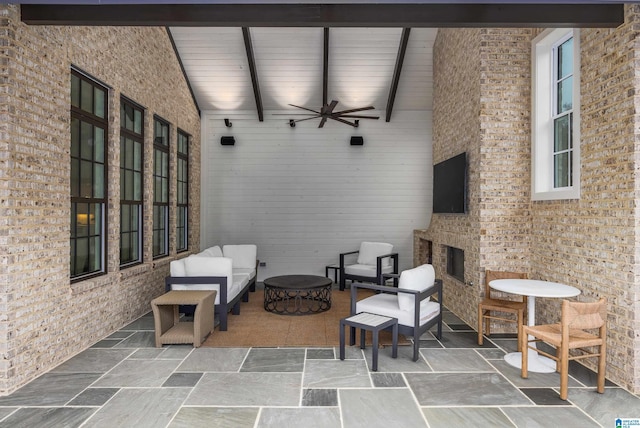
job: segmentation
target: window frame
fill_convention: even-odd
[[[121,269],[137,265],[143,263],[144,253],[144,230],[143,226],[144,208],[144,185],[145,181],[144,160],[144,141],[145,111],[143,107],[126,97],[121,95],[120,100],[120,188],[120,236],[119,265]],[[124,209],[125,205],[129,207],[129,213],[133,215],[132,207],[136,207],[137,215],[137,223],[130,226],[137,226],[137,246],[138,252],[136,257],[123,262],[122,258],[123,246],[126,235],[132,245],[135,243],[130,238],[136,231],[132,229],[123,232],[125,210]],[[132,140],[134,144],[140,144],[139,170],[136,170],[136,164],[131,168],[127,167],[124,153],[126,153],[126,146],[123,150],[123,142],[127,139]],[[139,111],[141,115],[140,132],[127,128],[125,123],[123,123],[123,111],[127,106],[133,108],[134,112]],[[127,199],[123,193],[127,193],[125,187],[129,181],[125,179],[127,171],[130,171],[134,179],[132,192],[134,199]],[[140,175],[140,193],[138,201],[135,198],[135,175],[137,171]],[[135,148],[133,149],[134,158],[131,162],[135,162]]]
[[[189,244],[189,240],[188,236],[189,232],[189,186],[190,182],[189,157],[189,152],[191,140],[191,135],[178,128],[177,133],[176,151],[177,155],[176,170],[176,194],[175,198],[176,202],[176,253],[188,251]],[[186,180],[181,180],[180,167],[182,161],[186,170],[182,172]],[[184,186],[181,194],[180,188],[181,184]],[[183,143],[186,151],[181,150]],[[183,238],[183,243],[180,242],[181,235]],[[180,195],[185,195],[182,201]]]
[[[153,259],[156,259],[168,256],[169,254],[170,196],[170,164],[171,130],[170,123],[154,114],[153,163],[153,169],[152,173],[153,179],[153,198],[152,253]],[[157,180],[161,180],[166,187],[167,196],[166,201],[159,200],[158,195]],[[166,168],[161,171],[161,175],[156,174],[158,171],[156,161],[159,153],[166,156]],[[163,235],[164,246],[160,252],[156,253],[156,242],[157,232],[161,232]],[[166,127],[166,144],[159,143],[157,138],[163,138],[157,134],[159,125],[162,129]],[[162,209],[164,220],[161,228],[156,220],[156,210]]]
[[[69,102],[70,108],[70,189],[70,250],[69,254],[70,282],[73,283],[107,274],[107,239],[106,228],[108,209],[108,169],[109,113],[108,109],[109,87],[84,72],[72,67],[70,71],[70,98]],[[95,162],[95,154],[91,158],[92,188],[92,193],[91,197],[82,196],[79,191],[82,187],[81,169],[77,173],[78,180],[76,185],[79,193],[74,196],[74,159],[78,160],[78,166],[83,161],[82,154],[81,141],[78,142],[80,151],[78,156],[74,156],[73,132],[74,120],[78,120],[78,138],[81,139],[83,122],[91,125],[95,136],[95,128],[102,129],[103,137],[102,152],[102,162]],[[75,268],[78,257],[78,227],[91,226],[91,219],[95,220],[97,212],[99,212],[99,225],[94,226],[94,233],[90,234],[89,228],[83,238],[99,237],[99,244],[94,249],[99,248],[99,265],[97,269],[83,273],[75,274]],[[82,96],[82,81],[90,84],[93,89],[92,101],[93,107],[91,113],[80,106],[74,106],[73,77],[79,79],[79,90],[78,97],[81,104]],[[102,197],[95,197],[95,164],[103,164],[102,191]],[[95,114],[96,103],[94,98],[96,89],[103,91],[102,109],[103,113],[102,117]],[[83,213],[78,212],[79,204],[87,204],[87,210]],[[98,205],[98,210],[92,214],[89,205]],[[88,246],[87,263],[92,252]],[[92,144],[92,150],[95,150],[96,145]]]
[[[549,200],[580,199],[580,105],[580,34],[579,29],[562,29],[546,29],[532,41],[532,115],[531,120],[532,128],[531,163],[532,176],[531,200]],[[556,60],[555,49],[571,37],[573,38],[573,58],[572,117],[570,124],[572,139],[572,152],[570,161],[572,165],[571,186],[554,188],[554,121],[556,109],[554,105],[557,99],[556,82]]]

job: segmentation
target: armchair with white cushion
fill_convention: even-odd
[[[398,253],[393,253],[393,245],[388,243],[374,242],[362,242],[358,250],[340,254],[340,290],[345,290],[346,280],[365,282],[371,282],[377,284],[383,284],[383,274],[391,273],[398,274]],[[347,256],[355,255],[359,254],[355,263],[350,263],[346,261]],[[394,285],[397,285],[397,279],[394,279]]]
[[[398,319],[398,333],[413,338],[413,361],[417,361],[419,354],[419,342],[421,335],[433,327],[437,326],[436,338],[440,339],[442,334],[443,287],[441,279],[435,279],[435,273],[433,267],[427,263],[418,267],[403,271],[399,277],[399,284],[397,288],[383,285],[364,284],[355,282],[351,284],[351,315],[365,312]],[[381,292],[357,302],[357,292],[359,288],[374,290]],[[352,341],[356,330],[352,328],[350,333]],[[438,301],[434,301],[429,298],[435,294]]]

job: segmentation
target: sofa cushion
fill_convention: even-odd
[[[257,256],[257,246],[252,244],[248,244],[244,245],[223,245],[223,252],[224,256],[233,259],[233,268],[248,268],[255,269]]]
[[[231,259],[222,257],[187,257],[184,262],[186,276],[227,277],[227,300],[230,301],[239,293],[240,288],[234,287],[232,271],[232,263]],[[219,304],[220,300],[220,283],[213,283],[211,284],[193,284],[185,285],[173,284],[171,289],[178,290],[214,290],[218,291],[216,298],[215,304]]]
[[[256,275],[256,269],[254,268],[248,269],[250,268],[233,268],[233,275],[239,274],[243,274],[247,276],[249,280],[253,279]]]
[[[374,278],[376,277],[376,268],[375,263],[373,266],[369,265],[361,264],[355,264],[353,265],[345,266],[345,274],[349,275],[353,275]],[[382,266],[382,273],[391,273],[393,269],[392,266]]]
[[[435,281],[435,273],[432,265],[428,264],[424,264],[415,268],[406,270],[401,273],[398,286],[399,289],[406,289],[410,290],[423,291],[432,286]],[[398,303],[401,310],[406,311],[413,311],[414,307],[414,295],[406,293],[398,293]]]
[[[186,273],[184,262],[185,259],[181,259],[177,260],[174,260],[170,262],[170,276],[175,277],[182,277],[187,276]]]
[[[356,303],[356,313],[366,312],[378,314],[399,319],[397,324],[414,327],[414,313],[413,309],[409,311],[401,310],[398,305],[398,300],[395,294],[380,293],[362,300]],[[420,325],[424,324],[439,314],[440,310],[440,304],[426,299],[420,303]]]
[[[360,264],[377,266],[377,257],[392,253],[393,249],[393,245],[392,244],[376,242],[361,242],[360,249],[358,255],[357,263]],[[382,260],[382,266],[385,267],[391,266],[391,258],[386,258]]]
[[[223,257],[223,253],[221,248],[218,246],[214,246],[206,249],[200,253],[199,252],[198,256],[217,257]]]

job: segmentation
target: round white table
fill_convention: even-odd
[[[531,326],[535,325],[535,297],[554,298],[564,298],[573,297],[578,295],[582,292],[575,287],[563,284],[540,280],[522,279],[500,279],[491,281],[488,285],[493,289],[504,292],[526,296],[528,297],[527,311],[528,315],[527,320],[527,325]],[[533,372],[548,373],[556,372],[556,362],[550,358],[540,355],[535,351],[528,349],[528,370]],[[511,365],[518,368],[522,367],[522,356],[521,352],[513,352],[505,355],[504,360]]]

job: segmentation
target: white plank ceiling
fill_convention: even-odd
[[[201,110],[222,111],[257,111],[248,61],[241,28],[237,27],[171,27],[170,31],[199,106]],[[288,105],[293,104],[319,110],[322,104],[323,76],[323,28],[288,28],[254,28],[250,29],[261,96],[264,110],[282,110],[294,113],[304,113]],[[331,28],[329,40],[328,98],[339,102],[336,111],[373,105],[383,116],[387,105],[402,32],[402,28]],[[437,29],[427,28],[415,28],[411,31],[393,110],[432,110],[432,49]],[[265,120],[276,119],[271,115],[265,114]]]

